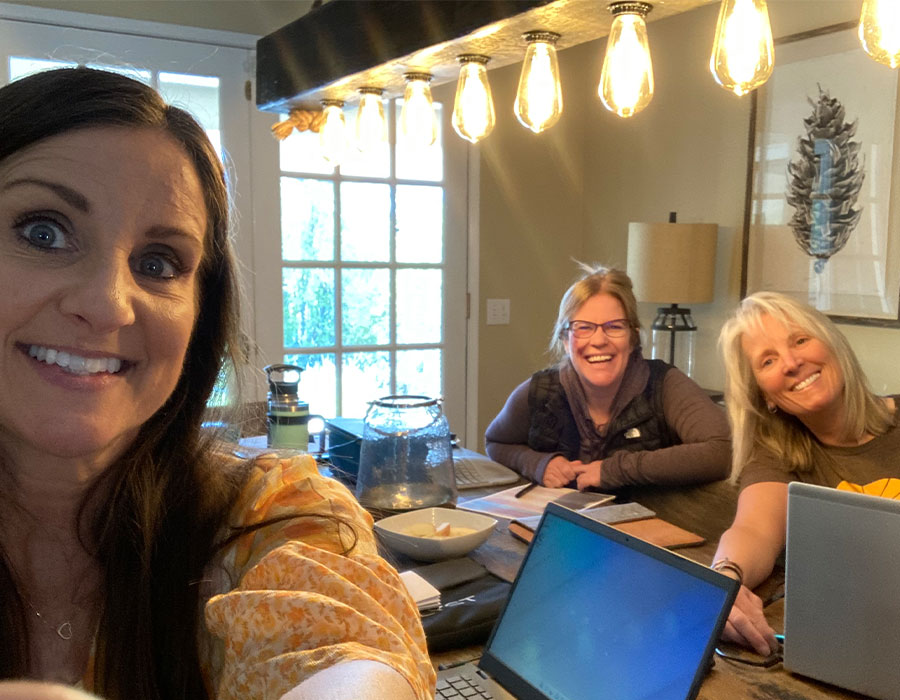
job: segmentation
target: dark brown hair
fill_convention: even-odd
[[[167,105],[149,86],[119,74],[80,67],[37,73],[0,88],[0,161],[51,136],[89,127],[158,128],[174,138],[189,156],[203,187],[209,223],[199,275],[199,310],[178,383],[165,404],[143,425],[133,445],[86,493],[78,519],[89,540],[85,543],[102,568],[103,601],[96,641],[95,691],[112,700],[196,699],[207,696],[200,673],[197,646],[200,604],[198,585],[216,547],[215,541],[247,470],[214,468],[208,442],[201,429],[206,403],[225,361],[236,363],[238,298],[235,263],[229,237],[229,202],[225,172],[204,131],[186,111]],[[17,589],[15,573],[0,550],[0,678],[25,676],[29,669],[27,633],[22,596]]]

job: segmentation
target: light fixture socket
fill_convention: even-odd
[[[551,31],[541,30],[535,30],[524,33],[522,37],[526,42],[531,43],[540,41],[555,45],[562,35]]]
[[[486,66],[490,61],[490,57],[480,54],[462,54],[457,56],[457,60],[460,64],[473,63],[479,63]]]
[[[327,99],[322,99],[320,103],[323,108],[332,106],[336,107],[343,108],[344,104],[342,100],[326,98]]]
[[[646,17],[653,8],[652,4],[644,2],[632,1],[613,2],[607,6],[608,11],[614,16],[621,14],[636,14],[642,17]]]
[[[433,80],[433,75],[429,73],[425,72],[410,72],[408,73],[404,73],[404,78],[407,82],[414,81],[423,81],[429,83]]]
[[[358,89],[358,94],[362,95],[369,94],[373,95],[382,96],[384,92],[384,90],[380,88],[370,87],[363,87]]]

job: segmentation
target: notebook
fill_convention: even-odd
[[[457,507],[461,509],[509,519],[514,519],[537,515],[542,515],[547,504],[553,502],[574,510],[579,510],[596,507],[615,499],[615,495],[596,492],[584,492],[569,488],[548,488],[535,484],[525,485],[519,484],[511,488],[495,492],[480,498],[460,502]]]
[[[550,502],[478,665],[468,664],[439,672],[439,689],[469,677],[494,698],[528,700],[566,699],[571,700],[634,700],[640,699],[679,700],[694,698],[711,662],[711,655],[737,591],[738,582],[676,554],[654,546]]]
[[[791,671],[884,700],[900,700],[900,519],[900,501],[794,482],[789,485],[786,551],[784,639],[784,667]]]

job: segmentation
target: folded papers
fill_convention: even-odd
[[[419,612],[423,612],[436,609],[440,607],[441,601],[440,591],[413,570],[401,572],[400,576],[404,584],[417,606]]]

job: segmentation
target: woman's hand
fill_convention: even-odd
[[[582,464],[579,462],[571,462],[566,458],[562,456],[555,456],[548,462],[543,475],[542,485],[549,488],[559,488],[564,487],[571,482],[576,479],[576,474],[573,468],[575,464]]]
[[[767,656],[777,650],[778,646],[773,628],[769,625],[765,617],[761,599],[746,587],[741,585],[722,634],[723,639],[754,649],[760,655]]]
[[[602,460],[598,460],[587,463],[580,462],[573,462],[572,467],[576,475],[577,488],[582,491],[591,488],[599,488],[601,483],[602,469]]]
[[[561,456],[556,456],[549,461],[544,472],[542,485],[551,488],[559,488],[567,486],[571,481],[576,481],[578,490],[584,490],[591,487],[599,488],[601,480],[602,460],[585,463],[578,460],[571,461]]]

